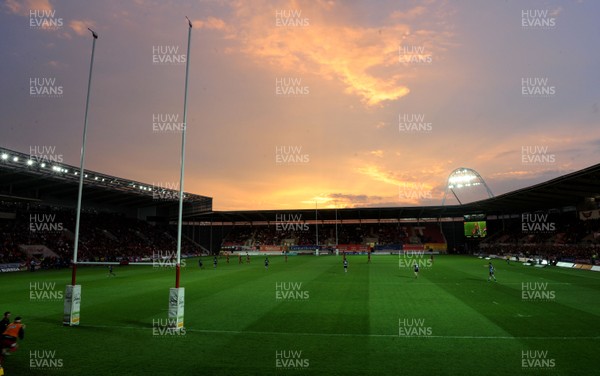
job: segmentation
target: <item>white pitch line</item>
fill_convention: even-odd
[[[400,338],[424,338],[447,339],[485,339],[530,340],[600,340],[600,336],[594,337],[529,337],[499,336],[462,336],[450,335],[416,336],[401,336],[394,334],[373,334],[351,333],[313,333],[291,332],[274,332],[252,331],[215,330],[193,329],[186,327],[186,332],[193,332],[211,334],[253,335],[304,336],[339,337],[371,337]],[[80,327],[125,329],[144,330],[152,329],[150,327],[114,326],[100,325],[80,325]]]
[[[410,283],[410,285],[405,285],[403,286],[424,285],[430,286],[441,285],[459,285],[463,284],[468,285],[479,285],[488,281],[485,279],[481,279],[481,281],[475,282],[464,281],[460,283],[452,282],[432,282],[428,283],[424,282],[420,282]],[[528,282],[496,282],[500,285],[521,285]],[[594,286],[598,285],[598,283],[580,283],[576,286],[587,286],[591,285]],[[549,285],[571,285],[571,283],[567,283],[559,282],[554,283],[548,282]],[[392,285],[397,286],[397,283],[377,283],[377,285]],[[327,281],[322,283],[328,283]]]

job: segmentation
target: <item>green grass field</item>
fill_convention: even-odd
[[[9,310],[23,317],[27,330],[19,350],[3,362],[6,375],[311,375],[590,375],[598,372],[598,351],[600,347],[600,272],[528,267],[495,259],[497,283],[487,281],[487,261],[471,257],[437,256],[432,267],[422,267],[419,278],[395,256],[374,256],[370,265],[365,256],[349,256],[349,271],[345,274],[339,257],[297,256],[284,263],[283,257],[271,257],[269,271],[264,270],[263,258],[253,257],[251,265],[239,265],[233,256],[229,265],[222,258],[217,269],[212,269],[212,259],[204,258],[205,270],[198,270],[197,260],[188,260],[182,271],[182,285],[185,289],[185,335],[156,335],[152,320],[167,319],[168,289],[174,285],[174,271],[143,266],[115,267],[116,277],[107,277],[106,267],[79,268],[78,281],[82,286],[81,323],[80,327],[62,327],[63,300],[59,299],[30,300],[32,284],[61,292],[70,280],[70,270],[0,274],[1,296],[0,311]],[[46,359],[61,360],[62,367],[36,369],[32,353]],[[288,299],[290,283],[295,283],[297,299]],[[523,299],[522,282],[532,287],[526,295],[534,299]],[[289,356],[298,367],[289,369]],[[532,356],[524,360],[523,352]]]

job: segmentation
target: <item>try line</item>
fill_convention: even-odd
[[[446,335],[416,336],[403,336],[388,334],[372,334],[350,333],[312,333],[290,332],[274,332],[252,331],[213,330],[197,329],[185,328],[187,332],[192,332],[210,334],[250,335],[267,335],[290,336],[310,336],[333,337],[374,337],[395,338],[399,337],[410,338],[424,338],[447,339],[491,339],[514,340],[600,340],[600,336],[586,336],[564,337],[559,336],[543,337],[519,336],[468,336]],[[124,329],[141,330],[148,330],[150,327],[117,326],[99,325],[81,325],[79,327]]]

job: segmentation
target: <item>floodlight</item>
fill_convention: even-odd
[[[448,192],[450,190],[461,206],[462,203],[456,194],[455,189],[458,189],[466,187],[477,186],[483,184],[485,187],[489,197],[495,197],[479,173],[472,169],[468,168],[461,167],[452,171],[447,180],[446,189],[442,202],[442,207],[445,203]]]

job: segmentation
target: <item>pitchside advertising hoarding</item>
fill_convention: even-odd
[[[280,252],[284,249],[283,248],[282,246],[272,245],[261,245],[260,247],[260,251],[263,252]]]
[[[21,264],[19,263],[7,263],[3,264],[0,264],[0,273],[9,272],[16,272],[20,271]]]
[[[321,251],[332,251],[334,248],[341,252],[349,254],[365,254],[369,252],[370,245],[360,244],[340,244],[336,246],[296,245],[287,246],[287,255],[294,255],[298,253],[307,254],[314,254],[317,249]],[[379,252],[392,252],[396,253],[400,251],[409,252],[428,252],[441,253],[447,251],[447,243],[426,243],[424,244],[404,244],[376,245],[373,250]],[[239,246],[230,246],[222,247],[222,250],[234,252],[246,252],[250,255],[270,254],[273,255],[281,254],[286,250],[286,246],[274,245],[262,245],[257,247]]]
[[[403,245],[401,244],[390,244],[386,245],[376,245],[375,247],[375,251],[400,251],[403,249]]]
[[[424,246],[421,244],[406,244],[404,245],[403,245],[402,249],[405,253],[408,252],[423,252],[424,250]]]
[[[369,246],[360,244],[338,244],[337,249],[341,252],[368,252],[369,248]]]
[[[231,244],[227,244],[221,247],[222,252],[223,251],[236,252],[255,252],[257,251],[257,247],[253,246],[246,246]]]
[[[375,246],[374,249],[377,252],[390,252],[394,253],[403,252],[414,252],[435,253],[433,254],[443,253],[447,252],[447,243],[426,243],[424,244],[402,244],[380,245]]]
[[[291,251],[308,251],[315,250],[316,248],[315,246],[305,245],[293,245],[288,248]]]
[[[424,244],[424,248],[427,252],[428,251],[447,252],[447,243],[428,243]]]

